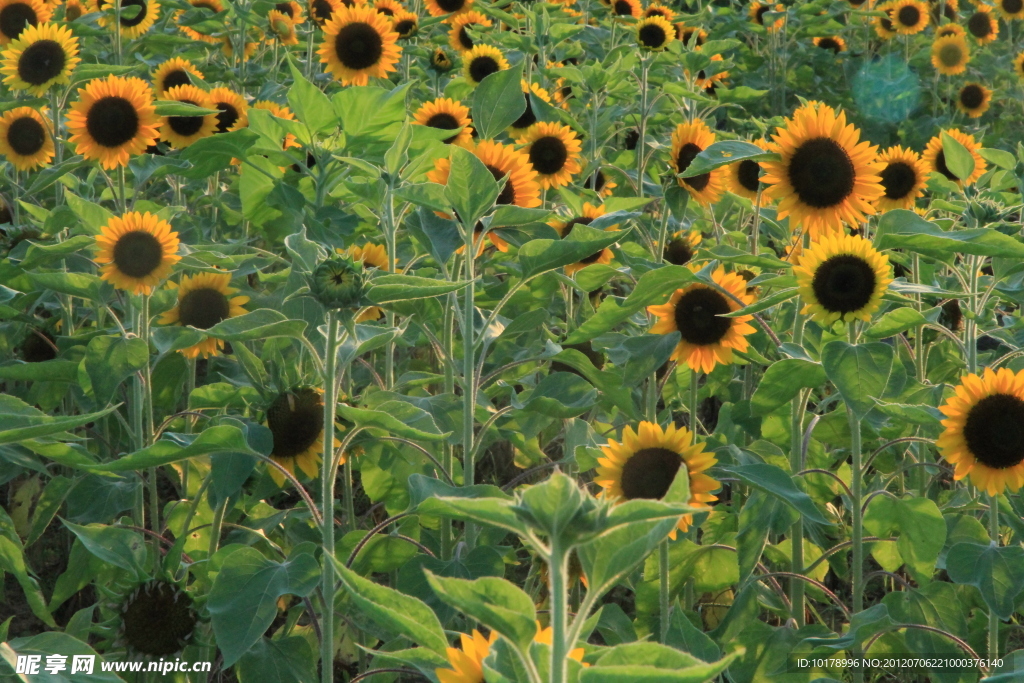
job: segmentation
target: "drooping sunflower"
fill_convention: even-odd
[[[895,209],[912,209],[917,199],[923,195],[928,172],[919,154],[909,149],[898,146],[894,146],[879,154],[878,161],[885,165],[880,174],[881,181],[884,191],[875,203],[881,212]]]
[[[919,0],[897,0],[890,11],[890,18],[897,33],[903,35],[914,35],[924,30],[929,22],[928,6]]]
[[[4,83],[11,91],[24,90],[36,97],[43,96],[53,84],[67,85],[70,81],[70,75],[80,61],[78,40],[67,27],[51,23],[29,26],[18,38],[10,42],[0,55],[0,75],[4,75]]]
[[[670,358],[696,371],[711,372],[718,363],[729,364],[733,362],[733,351],[744,352],[749,346],[746,336],[756,331],[748,322],[753,318],[749,315],[727,318],[722,315],[741,309],[741,305],[717,289],[702,283],[696,283],[675,291],[665,304],[646,307],[648,312],[660,318],[649,331],[654,334],[666,334],[679,330],[681,339]],[[744,306],[753,303],[754,297],[747,293],[746,281],[736,273],[727,274],[721,266],[712,273],[713,282],[742,301]]]
[[[880,4],[876,9],[882,12],[882,14],[874,18],[873,23],[876,34],[884,40],[889,40],[897,35],[894,23],[892,22],[891,12],[894,2],[891,1]]]
[[[430,68],[436,72],[441,73],[446,73],[452,70],[454,67],[451,56],[441,47],[437,47],[431,54],[429,62]]]
[[[875,213],[873,203],[883,192],[879,176],[882,166],[874,159],[877,148],[866,141],[860,142],[860,131],[852,124],[847,124],[845,113],[819,103],[809,103],[795,111],[791,119],[773,135],[774,149],[782,156],[781,160],[760,162],[766,173],[761,180],[769,186],[765,192],[778,202],[778,218],[789,217],[792,228],[803,225],[812,238],[822,232],[841,230],[843,222],[858,226],[867,215]]]
[[[450,19],[451,28],[449,32],[449,44],[455,51],[460,53],[470,51],[474,46],[474,42],[469,34],[469,30],[480,31],[484,28],[490,28],[494,23],[485,15],[475,10],[458,14]]]
[[[804,307],[802,313],[811,315],[814,320],[827,327],[838,320],[857,320],[870,321],[872,315],[878,309],[883,295],[892,279],[888,258],[873,247],[870,241],[858,235],[826,234],[814,240],[802,253],[794,270]]]
[[[670,25],[675,21],[676,13],[671,9],[665,5],[658,2],[653,2],[644,10],[642,16],[645,17],[660,17],[666,20]]]
[[[305,17],[303,9],[301,5],[293,0],[289,0],[284,2],[276,2],[274,10],[284,15],[284,17],[294,25],[299,25],[305,22]]]
[[[89,12],[82,0],[67,0],[64,4],[64,21],[70,22],[75,21]]]
[[[657,500],[664,498],[682,467],[689,480],[690,506],[702,509],[710,509],[710,503],[718,499],[711,492],[719,488],[721,484],[704,472],[718,462],[713,454],[705,450],[702,442],[696,442],[692,430],[670,424],[666,430],[656,423],[641,421],[635,432],[629,425],[623,429],[621,443],[609,438],[608,445],[600,447],[604,456],[599,458],[595,481],[602,487],[601,497],[622,500],[650,499]],[[681,516],[677,529],[686,532],[694,521],[691,513]]]
[[[847,51],[847,46],[845,40],[838,36],[829,36],[825,37],[817,37],[813,39],[813,44],[817,47],[824,49],[831,50],[835,54]]]
[[[207,114],[192,116],[162,116],[161,137],[177,149],[185,148],[198,140],[211,135],[215,132],[217,125],[216,114]],[[207,109],[214,108],[207,92],[193,85],[183,85],[171,88],[165,95],[166,100],[197,106]]]
[[[949,23],[936,28],[935,37],[938,38],[949,36],[953,36],[966,37],[966,30],[958,24]]]
[[[998,20],[993,15],[992,8],[986,5],[980,4],[976,6],[976,11],[969,17],[965,23],[968,33],[977,41],[979,45],[984,45],[993,41],[997,38],[999,30]]]
[[[769,26],[765,24],[764,15],[769,12],[784,12],[785,8],[782,4],[777,4],[773,6],[769,3],[765,4],[756,1],[751,3],[748,13],[751,20],[757,25],[764,26],[770,33],[781,29],[785,22],[785,17],[779,17]]]
[[[471,85],[478,85],[486,76],[509,68],[509,64],[500,50],[493,46],[480,44],[462,54],[464,76]]]
[[[684,231],[678,231],[669,236],[663,250],[663,261],[675,265],[685,265],[691,261],[696,254],[697,248],[702,241],[703,237],[702,233],[697,230]]]
[[[246,314],[244,306],[249,300],[248,296],[231,296],[239,291],[230,286],[231,273],[215,273],[203,272],[193,276],[183,275],[180,285],[168,281],[167,287],[177,290],[178,296],[176,306],[161,315],[159,322],[163,325],[174,325],[189,326],[205,331],[226,319]],[[182,355],[189,359],[201,355],[205,358],[216,355],[225,344],[221,339],[207,338],[197,344],[181,350]]]
[[[0,152],[18,171],[32,171],[49,164],[54,155],[54,147],[51,124],[42,113],[31,107],[18,107],[5,112],[0,118]]]
[[[556,230],[561,238],[567,238],[576,225],[589,225],[596,219],[606,214],[606,209],[603,205],[595,206],[586,201],[582,208],[582,215],[569,217],[549,222],[550,226]],[[577,272],[590,265],[597,264],[609,264],[615,256],[610,248],[605,248],[575,263],[565,266],[565,274],[570,278]],[[614,231],[618,228],[617,224],[605,228],[606,231]]]
[[[333,15],[342,5],[341,0],[310,0],[309,5],[309,15],[317,25],[322,28],[330,20]]]
[[[480,632],[474,629],[471,635],[460,634],[461,650],[456,648],[447,648],[447,652],[450,668],[435,668],[435,674],[441,683],[483,683],[484,679],[482,663],[490,653],[490,647],[497,639],[499,635],[497,631],[492,631],[487,639]]]
[[[715,142],[715,133],[699,118],[690,123],[680,123],[672,135],[671,166],[676,174],[681,174],[688,168],[696,156]],[[703,206],[713,204],[720,199],[724,190],[724,169],[719,168],[707,173],[687,178],[676,178],[679,186],[684,187],[695,200]]]
[[[393,17],[393,27],[400,39],[406,39],[410,38],[416,34],[419,26],[418,24],[419,18],[416,13],[406,10],[402,10]]]
[[[188,0],[189,4],[194,8],[201,9],[212,15],[225,11],[221,0]],[[189,26],[178,25],[179,30],[186,35],[194,40],[215,44],[222,41],[221,37],[201,33]],[[175,24],[184,11],[177,11],[174,16]]]
[[[1006,367],[994,371],[990,368],[985,368],[983,375],[969,374],[963,377],[955,392],[939,410],[947,417],[941,423],[945,429],[935,442],[942,457],[954,467],[954,479],[958,481],[968,476],[975,486],[993,496],[1001,494],[1008,488],[1015,493],[1024,485],[1024,372],[1015,373]]]
[[[566,186],[572,182],[572,177],[581,171],[579,160],[582,147],[580,140],[569,126],[551,122],[539,122],[529,128],[526,133],[517,140],[518,144],[524,145],[523,150],[538,175],[538,180],[544,189]]]
[[[726,177],[728,190],[755,203],[758,199],[758,189],[761,188],[760,202],[763,207],[769,200],[768,196],[763,192],[764,186],[760,181],[761,167],[759,163],[749,159],[745,159],[726,166]],[[752,143],[763,149],[768,150],[768,144],[760,139],[754,139]]]
[[[289,19],[287,15],[275,9],[270,11],[267,16],[269,32],[281,45],[297,45],[299,42],[298,37],[294,23]]]
[[[193,79],[204,80],[204,76],[198,68],[189,60],[179,57],[174,57],[161,63],[157,68],[152,78],[155,90],[158,95],[163,96],[172,88],[183,85],[193,85]]]
[[[963,73],[970,58],[969,48],[965,38],[961,35],[948,35],[935,40],[931,49],[931,62],[940,74],[951,76]]]
[[[248,126],[248,112],[249,106],[244,97],[240,94],[226,87],[220,87],[211,90],[208,95],[212,107],[220,110],[216,117],[216,133],[223,133],[241,129]]]
[[[330,73],[344,85],[367,85],[370,76],[385,78],[388,73],[395,71],[395,66],[401,55],[402,48],[397,45],[398,36],[388,19],[369,6],[356,6],[340,8],[324,28],[324,40],[318,52]]]
[[[663,17],[658,15],[654,15],[642,19],[638,22],[636,30],[637,42],[642,48],[655,51],[662,51],[675,39],[675,31],[671,23]]]
[[[963,86],[958,93],[956,105],[959,110],[971,118],[979,118],[989,109],[992,95],[992,91],[980,84],[976,83],[968,83]]]
[[[509,135],[514,138],[518,138],[527,133],[531,126],[537,123],[538,119],[533,107],[531,100],[531,94],[549,104],[553,102],[547,90],[541,87],[536,83],[528,83],[524,80],[521,80],[521,86],[524,94],[525,104],[524,112],[509,126],[508,131]]]
[[[386,246],[372,243],[361,245],[354,245],[345,250],[339,249],[335,250],[339,253],[348,255],[354,263],[361,264],[364,271],[373,268],[383,270],[388,269],[388,260]],[[356,316],[355,322],[373,321],[382,318],[384,314],[383,310],[376,306],[369,306]]]
[[[151,87],[140,79],[111,76],[103,79],[94,79],[78,92],[78,100],[71,105],[68,117],[69,142],[76,146],[76,151],[87,159],[98,160],[105,169],[113,169],[127,164],[132,155],[141,154],[159,138],[159,118],[156,114]]]
[[[139,586],[126,597],[120,608],[120,635],[131,652],[154,658],[171,656],[182,651],[190,643],[199,619],[198,614],[188,593],[174,583],[158,579],[153,579]]]
[[[975,165],[974,170],[968,178],[962,180],[956,177],[948,167],[946,163],[941,134],[935,136],[928,143],[922,155],[923,161],[929,172],[938,172],[952,182],[965,185],[972,185],[987,171],[987,164],[979,153],[981,146],[972,135],[964,133],[958,129],[946,129],[946,133],[959,142],[971,153]]]
[[[474,0],[426,0],[425,7],[431,16],[437,17],[456,14],[468,11],[472,6]]]
[[[324,447],[324,409],[322,391],[316,388],[300,387],[278,394],[266,410],[267,424],[273,438],[273,449],[269,457],[295,476],[300,472],[311,478],[316,478]],[[276,467],[268,467],[268,472],[278,486],[284,485],[285,477]],[[335,439],[335,447],[341,446],[340,441]],[[343,453],[342,462],[346,459]]]
[[[41,0],[0,0],[0,45],[4,45],[20,37],[23,31],[30,26],[36,26],[50,21],[53,9]]]
[[[462,128],[460,132],[444,140],[444,144],[456,144],[462,146],[468,146],[472,141],[472,129],[469,108],[457,101],[450,98],[439,98],[430,102],[426,102],[417,109],[413,116],[415,124],[424,125],[443,130],[455,130]]]
[[[172,266],[182,258],[176,254],[179,246],[178,233],[173,231],[169,223],[150,213],[130,212],[121,216],[113,216],[96,237],[98,252],[94,260],[101,265],[101,278],[110,282],[117,288],[136,294],[149,294],[165,278],[170,274]]]
[[[1024,0],[998,0],[997,4],[997,8],[1002,17],[1007,21],[1015,19],[1024,19]]]

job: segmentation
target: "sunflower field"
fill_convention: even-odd
[[[0,0],[0,680],[28,683],[489,683],[1020,682],[1024,672],[1024,0],[559,0]]]

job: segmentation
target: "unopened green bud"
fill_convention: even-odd
[[[331,257],[319,264],[309,278],[309,283],[312,294],[328,309],[357,309],[363,305],[364,293],[364,280],[361,267],[348,257],[339,255]]]

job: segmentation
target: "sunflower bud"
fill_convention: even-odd
[[[445,73],[451,70],[454,65],[448,53],[442,48],[437,48],[432,54],[430,60],[430,67],[434,70],[441,73]]]
[[[327,309],[357,309],[362,305],[364,297],[364,280],[361,267],[348,257],[339,255],[331,257],[319,264],[309,278],[309,285],[312,293]]]
[[[995,202],[989,199],[979,199],[969,203],[964,214],[965,220],[969,223],[974,224],[978,227],[984,227],[1001,220],[1003,216],[1002,208]]]

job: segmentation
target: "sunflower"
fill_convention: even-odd
[[[978,5],[975,12],[965,22],[968,33],[975,38],[979,45],[984,45],[993,41],[997,38],[999,30],[998,21],[993,15],[992,8],[986,5]]]
[[[466,12],[472,7],[474,0],[426,0],[425,6],[431,16],[438,17]]]
[[[267,15],[269,32],[281,45],[297,45],[299,42],[294,23],[289,19],[287,15],[277,10],[271,10]]]
[[[368,6],[341,7],[324,28],[324,40],[318,52],[330,73],[344,85],[367,85],[370,77],[384,77],[395,70],[395,65],[400,57],[402,49],[397,43],[398,36],[387,17]]]
[[[663,261],[675,265],[685,265],[691,261],[695,255],[697,248],[704,237],[699,230],[691,230],[686,232],[678,231],[672,234],[666,242],[663,251]]]
[[[961,180],[951,172],[946,164],[941,135],[936,135],[928,143],[922,156],[925,165],[929,172],[937,172],[953,182],[961,185]],[[949,129],[943,131],[962,144],[970,153],[974,160],[974,170],[970,176],[962,181],[964,185],[970,185],[976,182],[987,170],[987,165],[984,159],[978,153],[982,146],[976,142],[973,135],[964,133],[957,129]]]
[[[1024,51],[1015,57],[1013,61],[1013,71],[1017,74],[1019,78],[1024,79]]]
[[[601,497],[623,500],[649,499],[660,500],[666,495],[682,466],[689,479],[690,505],[695,508],[710,509],[710,503],[718,499],[711,492],[720,487],[719,482],[703,473],[718,462],[713,454],[704,450],[703,444],[695,441],[693,431],[670,424],[666,430],[656,423],[641,421],[635,432],[629,425],[623,430],[621,443],[609,438],[608,445],[600,447],[603,455],[598,461],[595,480],[602,488]],[[685,533],[693,522],[692,514],[684,514],[680,519],[677,528]]]
[[[702,120],[697,119],[691,123],[682,123],[678,125],[672,137],[671,165],[676,175],[685,172],[696,156],[715,142],[715,135]],[[704,207],[720,200],[724,188],[723,183],[724,169],[719,168],[707,173],[687,178],[676,177],[678,184],[688,190],[691,196]]]
[[[78,41],[68,28],[51,23],[30,26],[22,32],[19,38],[10,42],[0,55],[0,75],[4,75],[4,83],[11,91],[24,90],[37,97],[43,96],[53,84],[67,85],[70,81],[70,75],[80,61]]]
[[[874,17],[873,22],[876,34],[884,40],[889,40],[897,35],[895,27],[891,15],[891,10],[894,4],[893,2],[887,2],[879,5],[876,9],[882,12],[881,15]]]
[[[640,19],[642,12],[642,8],[639,0],[612,0],[610,6],[614,15],[618,17],[625,17],[629,16]]]
[[[168,288],[177,289],[178,296],[176,305],[162,315],[159,321],[161,325],[173,325],[190,326],[204,331],[226,319],[245,314],[246,310],[242,307],[250,300],[248,296],[231,296],[239,290],[230,287],[231,274],[227,273],[199,273],[193,276],[183,275],[180,285],[168,281]],[[197,344],[181,350],[182,355],[191,359],[201,355],[205,358],[216,355],[225,344],[221,339],[207,338]]]
[[[64,5],[64,20],[68,22],[75,21],[84,15],[88,13],[88,10],[81,0],[67,0]]]
[[[404,6],[397,0],[373,0],[373,7],[380,13],[392,19],[399,12],[405,10]]]
[[[310,0],[309,5],[309,15],[317,25],[322,28],[332,18],[333,14],[339,10],[342,5],[340,0]]]
[[[151,88],[140,79],[111,76],[103,79],[94,79],[78,92],[78,100],[72,103],[67,122],[70,142],[76,146],[76,152],[91,160],[99,160],[104,168],[111,169],[128,164],[131,155],[141,154],[159,138],[159,118],[156,114]]]
[[[188,0],[190,5],[194,8],[205,10],[214,15],[223,12],[224,8],[221,0]],[[204,34],[188,26],[179,25],[178,28],[183,33],[194,40],[215,44],[221,42],[223,38]],[[184,11],[177,11],[174,16],[175,24]]]
[[[484,678],[482,664],[490,652],[490,647],[497,639],[499,635],[496,631],[491,631],[489,638],[485,638],[478,630],[474,629],[471,635],[460,634],[462,649],[452,648],[447,648],[447,652],[450,668],[435,668],[435,674],[441,683],[484,683]]]
[[[18,171],[31,171],[49,164],[54,155],[54,148],[51,123],[38,111],[30,107],[18,107],[5,112],[0,118],[0,152]]]
[[[696,87],[702,90],[710,96],[714,95],[717,85],[723,82],[729,75],[729,71],[721,71],[708,76],[705,68],[698,71],[695,81]],[[719,62],[723,61],[723,57],[719,54],[711,55],[711,62]],[[689,78],[689,72],[684,70],[686,77]]]
[[[146,33],[155,23],[160,15],[160,4],[154,0],[121,0],[120,32],[123,37],[131,39],[137,38]],[[133,15],[131,8],[139,8]]]
[[[41,0],[0,0],[0,45],[4,45],[20,37],[23,31],[31,26],[36,26],[50,21],[52,14],[52,9]]]
[[[486,15],[474,10],[455,15],[450,21],[451,27],[449,34],[449,44],[455,51],[460,53],[469,51],[474,47],[474,43],[469,33],[469,29],[480,31],[484,28],[489,28],[494,24]]]
[[[517,138],[523,136],[528,131],[530,127],[537,123],[538,119],[532,105],[530,93],[549,104],[553,101],[552,100],[547,90],[534,83],[527,84],[526,80],[521,80],[521,86],[523,90],[526,105],[523,113],[509,126],[508,131],[509,135],[513,138]]]
[[[256,52],[264,39],[265,35],[259,27],[251,27],[245,37],[250,40],[245,43],[242,56],[244,60],[250,59]],[[231,34],[224,34],[219,40],[222,46],[222,54],[229,59],[233,58],[235,54],[235,37]]]
[[[270,457],[290,473],[297,474],[297,470],[312,478],[316,477],[324,446],[324,409],[322,393],[318,388],[300,387],[277,395],[266,410],[267,424],[273,438],[273,447]],[[268,471],[277,486],[283,485],[285,477],[276,467],[269,467]],[[340,442],[335,439],[335,446],[340,446]]]
[[[959,35],[948,35],[934,40],[931,50],[931,62],[940,74],[951,76],[963,73],[970,58],[969,48],[965,38]]]
[[[522,149],[538,174],[538,179],[543,189],[556,188],[568,185],[572,182],[572,176],[581,172],[579,160],[582,147],[579,139],[569,126],[551,122],[539,122],[529,128],[526,133],[517,140],[518,144],[526,146]]]
[[[760,181],[761,167],[759,163],[749,159],[745,159],[726,166],[726,186],[733,193],[754,202],[758,200],[758,187],[762,189],[760,201],[762,206],[766,204],[769,199],[763,191],[764,187]],[[749,142],[767,151],[769,145],[762,140],[758,139]]]
[[[220,110],[216,117],[216,133],[223,133],[233,131],[248,127],[248,112],[249,106],[244,97],[238,93],[226,87],[220,87],[211,90],[208,95],[212,107]]]
[[[675,26],[677,37],[686,47],[690,47],[691,41],[694,41],[694,47],[701,47],[708,37],[707,31],[703,29],[694,27],[690,27],[682,23],[677,23]]]
[[[364,270],[372,268],[383,270],[388,268],[387,251],[385,245],[367,243],[361,246],[354,245],[345,250],[337,249],[337,253],[346,254],[356,263],[361,263]],[[373,321],[383,317],[383,311],[378,307],[371,305],[357,315],[355,322]]]
[[[426,102],[417,109],[413,116],[415,124],[423,125],[444,130],[455,130],[462,128],[460,132],[444,140],[444,144],[456,144],[462,146],[466,146],[472,143],[472,129],[469,109],[459,101],[448,98],[439,98],[430,102]]]
[[[418,30],[418,15],[412,11],[402,10],[393,16],[393,28],[401,40],[410,38],[416,34]]]
[[[897,33],[901,35],[914,35],[924,30],[929,22],[928,6],[919,0],[897,0],[890,11],[890,18]]]
[[[193,79],[204,80],[204,76],[198,68],[190,61],[180,57],[174,57],[161,63],[153,75],[152,79],[157,95],[163,96],[173,87],[184,85],[193,85]]]
[[[817,37],[813,39],[813,44],[817,47],[833,51],[834,54],[838,54],[847,50],[847,46],[845,40],[838,36],[829,36],[825,37]]]
[[[675,31],[671,23],[661,16],[655,15],[641,19],[637,24],[636,32],[638,44],[643,48],[656,51],[664,50],[675,38]]]
[[[718,363],[729,364],[733,361],[733,351],[744,352],[748,347],[746,336],[756,331],[747,323],[752,319],[750,315],[728,318],[721,315],[741,309],[741,305],[717,289],[705,284],[697,283],[675,291],[666,304],[650,306],[646,310],[660,318],[649,331],[654,334],[667,334],[678,330],[682,336],[670,359],[683,363],[695,371],[711,372]],[[747,293],[746,281],[736,273],[726,274],[721,265],[712,274],[712,281],[748,306],[755,299]]]
[[[661,17],[671,24],[675,21],[676,13],[668,7],[658,2],[651,3],[643,12],[642,16],[646,18],[651,17]]]
[[[935,33],[935,37],[938,38],[949,36],[953,36],[966,37],[966,31],[961,25],[950,23],[937,28]]]
[[[499,49],[493,46],[480,44],[462,54],[464,75],[467,81],[473,86],[478,85],[486,76],[509,68],[509,64]]]
[[[446,73],[452,70],[454,65],[450,56],[442,47],[437,47],[431,54],[429,64],[431,69],[439,73]]]
[[[599,196],[606,197],[611,196],[615,187],[617,187],[617,183],[607,174],[602,169],[598,168],[587,173],[583,186],[586,189],[595,191]]]
[[[896,145],[879,154],[878,161],[885,165],[880,173],[881,183],[885,192],[876,200],[876,205],[881,212],[895,209],[912,209],[917,199],[923,195],[928,172],[918,153]]]
[[[150,294],[160,281],[169,275],[172,267],[181,257],[176,255],[179,245],[178,233],[173,231],[169,223],[150,213],[131,212],[119,217],[112,216],[96,238],[98,253],[94,260],[101,265],[101,278],[110,282],[117,288],[126,290],[136,294]]]
[[[802,314],[810,314],[815,321],[827,326],[838,320],[857,320],[870,321],[891,281],[891,268],[887,257],[876,250],[867,239],[860,236],[833,233],[820,236],[803,251],[794,270],[800,294],[804,302]]]
[[[299,25],[305,22],[305,16],[301,5],[293,0],[283,2],[277,2],[273,11],[277,11],[281,14],[294,25]],[[268,18],[270,13],[268,11]]]
[[[158,579],[153,579],[139,586],[125,598],[120,608],[121,616],[120,636],[131,652],[154,658],[171,656],[181,652],[191,641],[199,619],[191,597],[174,583]]]
[[[866,141],[859,142],[860,133],[854,125],[846,123],[845,113],[819,103],[809,103],[795,111],[792,118],[773,137],[773,147],[782,157],[780,161],[761,161],[765,174],[762,180],[768,187],[765,192],[772,198],[779,201],[778,218],[790,217],[792,227],[804,225],[813,239],[820,232],[841,230],[843,222],[858,226],[867,215],[875,213],[873,203],[883,192],[879,176],[882,166],[874,159],[877,148]]]
[[[211,136],[215,132],[217,125],[216,114],[204,114],[206,115],[166,116],[162,117],[161,135],[162,139],[170,143],[175,149],[182,149],[205,137]],[[193,85],[184,85],[172,88],[165,94],[166,100],[193,105],[207,109],[214,108],[207,92]]]
[[[560,237],[564,239],[571,233],[575,225],[590,225],[593,221],[606,213],[604,205],[594,206],[588,202],[583,204],[582,215],[569,217],[563,220],[552,221],[547,224],[557,231]],[[613,252],[608,247],[582,259],[576,263],[565,266],[565,274],[571,278],[576,272],[590,265],[597,264],[609,264],[613,258]],[[618,225],[613,225],[605,228],[606,231],[617,231]]]
[[[1007,21],[1014,19],[1024,19],[1024,0],[998,0],[997,4],[997,8],[1002,17]]]
[[[981,84],[975,83],[969,83],[964,85],[958,93],[956,105],[959,110],[971,118],[979,118],[988,110],[991,102],[992,92]]]
[[[769,12],[781,13],[785,11],[785,7],[778,3],[774,7],[770,4],[763,4],[755,1],[749,7],[748,14],[752,22],[764,27],[764,15]],[[770,33],[781,29],[785,22],[785,17],[780,17],[775,20],[771,26],[765,26]]]
[[[995,371],[986,367],[982,376],[971,374],[964,376],[953,394],[940,409],[946,417],[942,422],[944,430],[935,442],[941,456],[954,467],[954,480],[962,480],[968,475],[975,486],[993,496],[1001,494],[1008,488],[1015,493],[1024,485],[1024,371],[1016,373],[1005,367]]]
[[[929,0],[930,6],[930,12],[933,23],[939,25],[943,16],[950,22],[956,22],[958,19],[958,13],[959,5],[958,0]]]

